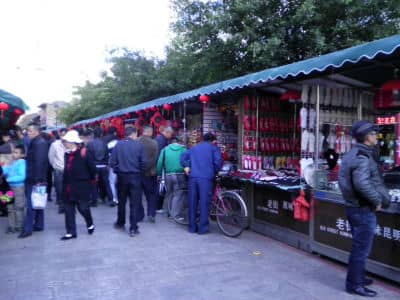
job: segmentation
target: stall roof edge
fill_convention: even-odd
[[[370,61],[374,59],[378,56],[388,56],[393,54],[396,50],[400,49],[400,34],[399,34],[348,48],[334,52],[285,65],[271,68],[231,79],[215,83],[185,92],[170,96],[160,98],[118,110],[93,118],[75,123],[72,126],[87,124],[110,117],[122,115],[126,113],[140,110],[154,106],[159,106],[168,103],[175,103],[185,101],[203,94],[207,94],[211,95],[231,91],[248,87],[252,87],[273,82],[279,79],[284,79],[302,77],[317,73],[323,73],[332,68],[337,71],[345,66],[351,65],[355,65],[363,61]]]

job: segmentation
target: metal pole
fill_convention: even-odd
[[[364,93],[360,92],[359,100],[358,102],[358,106],[357,110],[358,120],[362,120],[362,98],[363,94]]]
[[[184,132],[184,136],[186,148],[188,145],[187,128],[186,121],[187,123],[186,116],[186,100],[184,100],[183,103],[183,118],[182,122],[183,120]]]
[[[257,125],[256,128],[256,160],[258,163],[258,156],[259,140],[259,98],[260,97],[256,96],[257,101],[256,118]],[[262,167],[258,168],[261,169],[261,168]]]
[[[316,115],[315,134],[315,160],[314,162],[315,166],[315,170],[319,169],[318,168],[319,150],[320,152],[319,146],[319,142],[320,136],[319,138],[320,115],[320,87],[321,86],[317,85],[317,94],[316,111]]]

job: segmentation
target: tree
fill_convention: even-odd
[[[104,74],[102,82],[95,84],[88,83],[76,90],[76,99],[62,113],[61,119],[69,123],[92,117],[120,108],[216,82],[275,66],[286,64],[345,48],[395,34],[400,33],[400,0],[394,0],[253,0],[226,0],[222,1],[186,0],[171,0],[172,6],[176,14],[175,20],[171,25],[174,37],[166,49],[166,60],[162,61],[152,58],[147,58],[138,52],[121,49],[113,51],[109,61],[113,64],[110,76]]]

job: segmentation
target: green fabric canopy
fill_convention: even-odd
[[[155,106],[160,106],[167,103],[175,103],[194,98],[204,94],[210,95],[253,86],[267,85],[277,80],[294,79],[301,77],[305,77],[316,74],[323,74],[332,70],[337,72],[344,69],[364,62],[373,60],[378,57],[388,57],[400,51],[400,35],[396,35],[385,38],[324,55],[286,65],[268,69],[206,86],[186,92],[153,100],[123,109],[115,111],[90,119],[73,124],[80,125],[90,123],[110,117],[117,116]]]
[[[2,102],[2,101],[7,103],[11,106],[18,108],[24,111],[28,110],[29,108],[27,104],[20,98],[4,90],[0,89],[0,102]]]

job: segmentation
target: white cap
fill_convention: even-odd
[[[76,144],[82,143],[82,141],[79,136],[78,132],[75,130],[69,130],[62,139],[63,140],[67,142],[74,143],[78,143]]]

